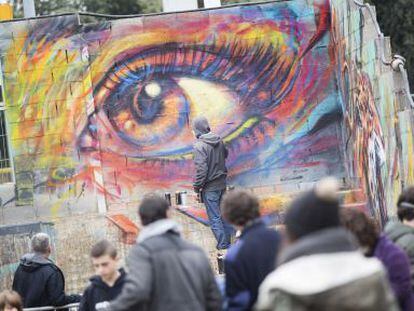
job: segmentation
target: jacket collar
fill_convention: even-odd
[[[144,227],[141,231],[137,239],[137,242],[140,243],[152,237],[164,234],[164,233],[171,232],[176,234],[180,234],[181,229],[177,223],[170,219],[163,219],[156,221]]]
[[[253,229],[261,226],[265,226],[264,221],[259,218],[257,219],[255,219],[247,223],[244,227],[240,236],[241,237],[242,237],[246,234]]]
[[[285,249],[282,253],[279,260],[280,264],[293,260],[299,257],[311,255],[320,254],[354,251],[358,249],[358,244],[353,235],[344,229],[342,228],[328,228],[330,229],[321,230],[306,236],[298,240],[291,246]]]
[[[91,283],[94,283],[96,286],[106,288],[110,288],[102,279],[100,276],[96,275],[90,278]],[[126,273],[124,269],[122,268],[121,268],[118,270],[120,274],[118,278],[112,287],[115,288],[118,286],[122,286],[122,284],[124,281],[126,277]]]
[[[312,295],[334,289],[354,282],[372,276],[377,273],[383,273],[383,268],[381,262],[375,258],[367,258],[357,251],[349,251],[347,252],[341,252],[325,254],[318,254],[300,257],[285,263],[278,267],[275,271],[268,275],[260,287],[260,291],[267,292],[277,289],[296,295]]]
[[[37,253],[27,253],[29,254],[25,254],[20,260],[21,264],[26,265],[24,266],[41,265],[54,265],[54,264],[50,259],[46,258],[43,254]]]

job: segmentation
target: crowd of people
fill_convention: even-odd
[[[116,248],[107,240],[98,241],[90,251],[91,262],[96,272],[82,295],[66,295],[63,272],[49,258],[52,250],[49,236],[44,233],[35,234],[31,240],[32,252],[23,256],[14,277],[13,290],[0,293],[0,310],[20,310],[24,307],[59,306],[80,301],[79,310],[86,310],[245,310],[400,310],[407,311],[414,310],[413,274],[414,226],[414,187],[405,189],[398,201],[398,222],[390,222],[382,233],[377,222],[362,210],[341,207],[337,193],[337,182],[333,179],[325,179],[316,184],[314,188],[295,199],[286,210],[284,230],[276,230],[268,227],[261,219],[258,198],[247,191],[234,190],[227,193],[221,203],[221,216],[241,234],[236,242],[229,247],[224,260],[224,287],[220,291],[220,281],[212,269],[205,251],[180,237],[180,226],[170,217],[170,206],[164,198],[156,194],[147,194],[137,209],[143,228],[126,261],[126,269],[119,267],[119,258]]]
[[[340,207],[338,182],[332,178],[322,179],[315,187],[296,198],[286,210],[283,230],[270,229],[261,218],[258,198],[248,191],[234,190],[226,193],[227,169],[225,163],[228,153],[222,139],[212,132],[206,118],[198,117],[193,120],[192,127],[197,140],[194,147],[195,176],[193,186],[205,205],[212,232],[217,242],[218,259],[224,258],[224,278],[214,274],[205,251],[182,238],[179,225],[170,217],[170,205],[164,198],[156,194],[146,194],[137,209],[143,227],[126,260],[126,269],[119,268],[119,258],[116,248],[106,240],[98,241],[91,249],[90,258],[96,273],[82,295],[66,295],[64,274],[49,257],[52,251],[49,235],[42,233],[35,234],[31,240],[31,253],[23,256],[14,276],[13,290],[0,293],[0,310],[16,311],[26,307],[59,306],[80,302],[79,311],[97,310],[102,311],[141,310],[148,311],[216,311],[220,310],[239,311],[248,310],[271,311],[338,311],[347,310],[382,311],[391,310],[414,311],[414,187],[406,188],[397,201],[398,221],[388,223],[383,232],[377,222],[362,210]],[[241,233],[236,242],[232,244],[236,230]]]

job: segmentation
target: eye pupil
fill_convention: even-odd
[[[161,93],[161,89],[160,85],[156,82],[150,82],[152,83],[148,83],[145,87],[145,92],[148,97],[154,98],[160,95]]]

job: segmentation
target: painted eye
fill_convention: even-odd
[[[187,122],[190,103],[185,94],[173,79],[164,78],[148,82],[144,85],[133,85],[123,91],[124,95],[117,100],[116,105],[116,109],[107,109],[106,113],[111,123],[122,139],[140,148],[161,143],[163,140],[170,141],[176,137],[176,133],[185,126]]]
[[[252,121],[259,114],[263,115],[278,105],[293,84],[299,71],[294,58],[279,55],[280,51],[273,46],[259,46],[254,63],[252,59],[252,52],[234,43],[228,48],[171,45],[152,49],[130,57],[116,64],[95,88],[94,95],[100,109],[89,118],[89,123],[79,141],[80,148],[85,151],[93,150],[99,136],[100,146],[106,151],[124,156],[142,159],[181,156],[191,153],[193,138],[188,121],[195,116],[202,115],[211,121],[213,128],[223,137],[229,141],[236,137],[233,133],[237,132],[241,128],[246,129],[246,124],[255,125]],[[270,74],[256,73],[254,82],[249,83],[257,68],[270,62],[281,69],[280,81]]]
[[[189,127],[189,119],[197,115],[203,115],[212,120],[222,120],[223,136],[228,134],[233,130],[224,125],[231,123],[237,128],[245,117],[239,105],[238,95],[227,87],[213,82],[192,78],[183,77],[179,78],[163,78],[150,80],[143,85],[132,85],[123,91],[123,95],[115,99],[109,97],[110,106],[104,110],[105,114],[99,113],[99,119],[107,118],[113,130],[119,138],[133,148],[125,155],[135,157],[142,158],[184,154],[190,152],[192,147],[193,137]],[[125,147],[122,143],[120,147],[108,142],[104,147],[121,154],[125,151]],[[110,135],[111,141],[115,138]]]

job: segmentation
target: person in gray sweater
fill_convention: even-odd
[[[220,250],[229,249],[231,242],[231,238],[234,233],[234,229],[222,218],[220,208],[221,201],[226,189],[227,168],[225,162],[228,155],[228,152],[220,136],[212,132],[207,119],[201,116],[194,119],[192,123],[193,133],[197,139],[194,145],[194,153],[195,175],[193,184],[194,192],[201,193],[209,220],[211,229],[217,241],[216,249]]]
[[[139,215],[144,226],[140,233],[136,244],[131,250],[127,260],[128,275],[121,293],[115,300],[103,302],[96,305],[96,310],[120,311],[125,310],[166,311],[170,310],[191,311],[216,311],[221,310],[222,300],[215,278],[207,257],[202,249],[184,240],[180,236],[178,225],[168,217],[169,205],[165,199],[155,194],[151,194],[144,197],[139,207]]]

